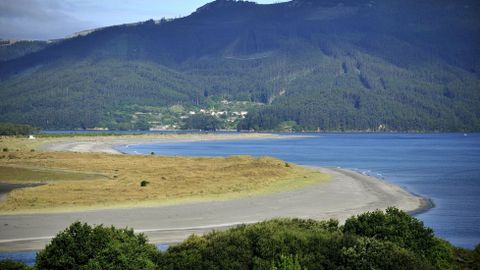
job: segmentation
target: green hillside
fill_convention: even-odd
[[[141,113],[152,115],[174,105],[181,105],[185,110],[174,118],[177,126],[190,117],[187,112],[221,108],[220,101],[247,102],[248,116],[238,124],[238,129],[271,130],[366,130],[461,131],[480,130],[480,18],[480,3],[472,0],[454,0],[392,1],[387,2],[324,0],[320,1],[298,0],[279,4],[263,5],[241,1],[218,0],[200,8],[189,16],[173,20],[149,21],[143,23],[102,28],[87,35],[63,40],[35,52],[4,61],[0,66],[0,121],[30,124],[45,128],[133,127],[141,114],[131,108],[140,108]],[[159,126],[173,117],[143,118]]]
[[[19,41],[13,42],[6,40],[0,40],[0,62],[5,61],[11,60],[46,48],[48,45],[48,43],[44,41]]]

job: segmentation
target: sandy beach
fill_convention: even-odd
[[[277,139],[294,138],[299,136],[287,135],[280,135],[264,133],[239,133],[237,134],[158,134],[136,135],[111,136],[91,137],[85,137],[81,139],[75,138],[70,140],[58,141],[43,144],[40,146],[40,150],[47,151],[61,151],[84,152],[89,152],[115,154],[123,154],[114,148],[125,145],[152,143],[164,143],[187,142],[201,141],[224,140],[247,140],[270,139]]]
[[[331,174],[333,178],[328,182],[296,190],[285,192],[225,201],[216,201],[153,207],[122,209],[113,209],[81,212],[21,215],[6,215],[0,216],[2,227],[0,231],[0,251],[29,250],[35,250],[43,248],[55,234],[67,227],[73,222],[78,220],[92,224],[100,224],[134,228],[136,232],[145,233],[152,243],[173,243],[181,241],[193,233],[199,234],[216,229],[225,229],[241,223],[252,223],[277,217],[290,217],[324,219],[334,218],[343,221],[350,216],[373,210],[394,206],[406,211],[412,212],[429,206],[428,200],[414,195],[395,185],[352,171],[334,168],[318,168],[323,172]]]
[[[241,198],[231,200],[202,202],[150,207],[100,210],[64,213],[0,215],[0,251],[38,250],[44,247],[53,236],[77,220],[94,224],[113,225],[119,227],[129,227],[146,234],[152,243],[173,243],[181,241],[193,233],[199,234],[214,230],[224,229],[243,223],[253,223],[277,217],[291,217],[321,219],[333,218],[342,221],[353,215],[393,206],[411,213],[427,209],[432,206],[429,200],[415,195],[398,186],[379,179],[350,170],[335,168],[314,168],[332,176],[331,181],[289,191]],[[89,151],[111,153],[116,153],[113,147],[124,144],[150,142],[131,139],[80,141],[65,142],[44,146],[43,149],[51,151]]]

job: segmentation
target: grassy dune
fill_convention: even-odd
[[[101,133],[85,134],[63,133],[61,134],[38,134],[36,138],[31,140],[26,137],[4,136],[0,136],[0,155],[5,149],[9,152],[26,151],[35,151],[42,150],[42,147],[46,145],[64,142],[82,141],[83,142],[112,142],[122,144],[145,142],[161,142],[184,141],[222,140],[253,139],[261,139],[286,138],[286,136],[281,136],[273,134],[251,133],[225,134],[217,134],[213,133],[209,134],[162,134],[158,133],[142,134],[127,134]]]
[[[5,201],[0,204],[0,212],[25,212],[54,211],[119,207],[141,206],[218,199],[218,200],[292,189],[328,180],[326,175],[276,159],[267,157],[257,158],[242,156],[222,158],[174,157],[131,155],[117,155],[63,152],[34,152],[18,151],[11,153],[0,153],[0,181],[17,182],[44,182],[48,184],[31,188],[18,189],[11,192]],[[140,185],[142,181],[148,182],[145,187]]]

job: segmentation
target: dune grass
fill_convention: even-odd
[[[60,170],[56,169],[32,168],[13,166],[8,167],[4,166],[0,166],[0,182],[5,183],[44,183],[56,181],[86,180],[104,178],[101,174],[79,172]]]
[[[13,190],[5,201],[0,204],[0,213],[55,211],[155,205],[207,200],[220,200],[299,188],[307,185],[326,181],[328,176],[312,170],[269,157],[256,158],[248,156],[237,156],[225,158],[169,157],[146,155],[117,155],[86,153],[58,152],[30,152],[20,151],[12,153],[0,154],[0,169],[7,171],[13,176],[8,182],[29,182],[44,181],[47,185]]]
[[[0,157],[2,154],[23,151],[41,151],[44,146],[64,142],[73,142],[77,141],[88,142],[110,142],[122,144],[146,142],[160,142],[183,141],[221,140],[250,139],[260,139],[285,138],[286,136],[264,133],[249,133],[227,134],[217,134],[213,133],[205,134],[193,134],[189,133],[183,134],[154,133],[140,134],[125,134],[105,133],[81,134],[63,133],[61,134],[37,134],[35,139],[30,139],[25,136],[0,136]]]

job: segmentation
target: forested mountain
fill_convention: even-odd
[[[231,100],[243,100],[265,103],[259,109],[250,112],[240,125],[240,129],[277,129],[286,124],[294,129],[323,130],[480,130],[480,8],[480,2],[473,0],[405,0],[379,1],[347,0],[295,0],[284,3],[264,5],[243,1],[217,0],[200,8],[189,16],[180,19],[154,21],[103,28],[86,35],[58,41],[38,51],[0,63],[0,121],[24,123],[49,128],[93,127],[112,120],[112,112],[134,105],[157,106],[205,104],[208,97],[216,96]]]
[[[0,38],[0,62],[10,60],[38,51],[47,47],[48,43],[44,41],[17,41],[1,40]]]

